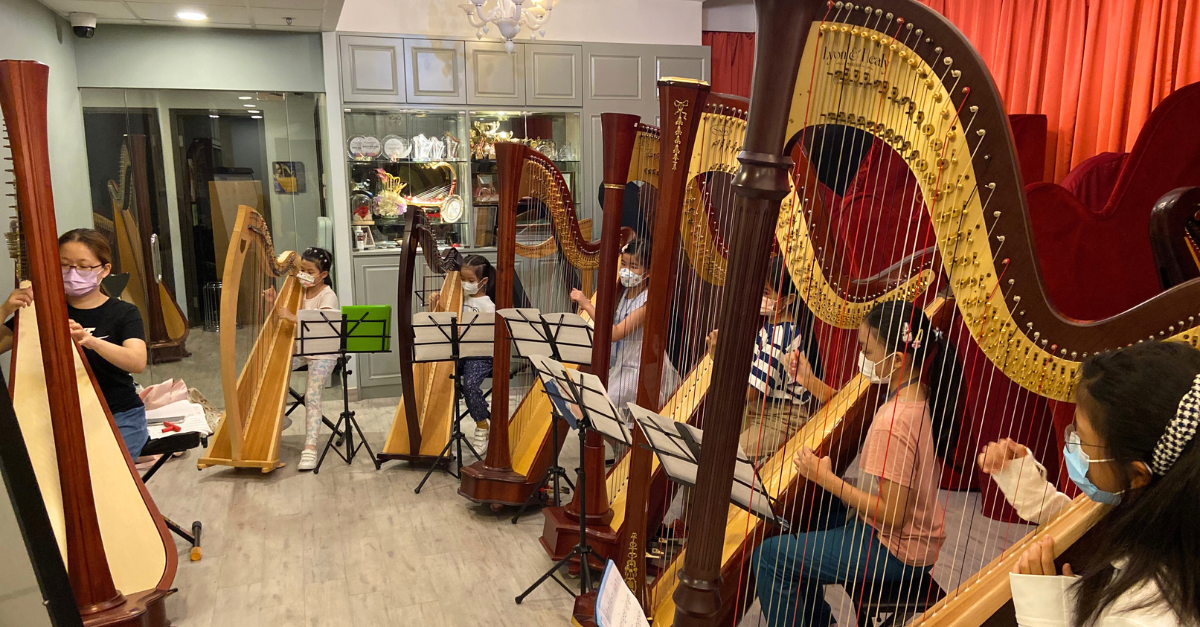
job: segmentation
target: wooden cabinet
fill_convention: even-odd
[[[583,100],[582,46],[545,44],[533,45],[525,45],[524,53],[526,72],[526,105],[539,107],[556,106],[581,107]]]
[[[340,57],[343,101],[350,103],[406,103],[404,51],[404,42],[401,38],[353,36],[342,36],[340,40]]]
[[[404,53],[406,72],[407,101],[411,103],[428,104],[466,104],[465,47],[463,41],[404,39]]]
[[[507,51],[502,43],[490,42],[466,42],[466,59],[467,103],[472,105],[501,106],[524,106],[526,102],[526,57],[524,44],[516,44],[513,54]]]

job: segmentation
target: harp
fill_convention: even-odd
[[[241,205],[238,212],[224,266],[220,310],[221,373],[225,408],[208,450],[198,463],[200,469],[216,465],[259,469],[266,474],[280,467],[279,450],[284,402],[287,398],[296,331],[295,315],[302,303],[303,291],[295,277],[299,256],[291,251],[275,254],[270,232],[264,218],[250,207]],[[276,292],[274,285],[278,278],[284,278],[282,288]]]
[[[514,307],[514,287],[519,279],[532,306],[548,312],[566,310],[569,290],[573,287],[595,285],[594,275],[600,267],[600,241],[589,241],[581,230],[570,189],[553,162],[526,145],[513,143],[496,144],[499,189],[496,309]],[[529,372],[518,375],[517,386],[528,390],[514,413],[509,413],[510,381],[505,375],[493,378],[489,444],[484,460],[463,468],[459,494],[475,502],[490,503],[495,510],[505,505],[520,505],[529,499],[549,464],[554,447],[561,447],[566,434],[564,429],[552,443],[550,402]],[[517,225],[519,212],[544,224],[552,236],[531,250],[518,242]],[[507,328],[497,323],[493,373],[510,373],[511,359]],[[532,263],[521,263],[523,277],[519,277],[516,257],[523,251],[533,253]],[[553,240],[553,249],[546,243]]]
[[[599,287],[593,299],[597,313],[590,370],[607,386],[608,381],[617,286],[618,247],[630,237],[621,228],[625,189],[628,183],[638,181],[653,188],[657,186],[659,129],[641,124],[637,115],[606,113],[601,115],[603,144],[603,178],[604,194]],[[590,433],[583,454],[583,464],[589,477],[606,476],[606,480],[587,482],[585,491],[575,493],[567,506],[547,507],[542,510],[545,520],[540,542],[552,560],[559,561],[574,547],[579,537],[580,499],[587,499],[589,538],[593,552],[601,562],[615,555],[620,524],[614,503],[618,501],[627,473],[627,458],[619,462],[606,474],[604,445],[598,434]],[[651,192],[639,195],[639,210],[647,214],[655,195]]]
[[[932,231],[940,263],[928,291],[954,295],[945,320],[950,346],[979,352],[979,374],[964,375],[965,387],[985,388],[993,374],[1009,383],[1014,396],[968,407],[977,413],[1002,404],[1012,413],[1025,413],[1021,404],[1007,405],[1015,397],[1045,403],[1069,403],[1081,361],[1096,353],[1156,338],[1200,343],[1196,319],[1200,282],[1191,280],[1110,318],[1083,323],[1064,318],[1047,300],[1028,221],[1028,211],[1000,97],[984,65],[964,37],[939,15],[914,1],[886,0],[868,8],[850,4],[761,0],[756,3],[759,28],[749,124],[736,183],[733,246],[747,250],[766,245],[779,224],[780,204],[793,188],[812,199],[815,187],[784,149],[816,124],[829,123],[855,128],[888,142],[903,158],[918,183],[923,224]],[[675,624],[712,626],[736,604],[722,578],[722,557],[729,540],[728,508],[740,410],[737,391],[749,370],[753,329],[743,322],[750,316],[755,289],[767,274],[765,258],[731,256],[720,318],[724,327],[715,347],[714,372],[687,551],[673,598]],[[1007,572],[1022,546],[1045,533],[1055,536],[1057,549],[1077,538],[1104,513],[1095,504],[1079,501],[993,559],[960,557],[961,583],[934,605],[924,582],[912,581],[903,603],[920,614],[912,624],[974,626],[993,616],[1010,596]],[[1055,439],[1049,425],[1023,424],[1020,415],[1000,429],[1044,441]],[[986,420],[973,419],[963,426],[970,444],[978,445],[995,432]],[[815,265],[846,309],[852,304],[819,263]],[[887,243],[907,247],[921,240],[886,238]],[[752,583],[739,573],[743,595]],[[1000,548],[998,534],[989,535],[992,549]]]
[[[32,279],[36,304],[20,311],[14,342],[10,394],[48,514],[65,563],[79,612],[86,625],[169,626],[163,601],[170,594],[178,559],[173,539],[123,447],[121,436],[78,348],[65,331],[69,322],[60,273],[47,144],[46,94],[49,69],[32,61],[0,61],[0,100],[13,166],[17,215],[17,237],[9,240],[20,253],[18,266],[22,277]]]
[[[398,323],[397,342],[403,388],[403,398],[398,406],[384,447],[378,456],[380,462],[393,459],[430,462],[435,461],[449,439],[451,422],[455,417],[453,381],[454,363],[444,362],[413,364],[414,339],[412,323],[414,282],[418,248],[423,252],[425,261],[431,272],[444,275],[438,306],[439,311],[453,311],[461,315],[462,293],[458,271],[461,261],[457,249],[450,247],[443,255],[439,253],[423,210],[417,208],[407,213],[409,222],[400,258],[397,298]]]
[[[163,281],[157,235],[153,231],[150,208],[151,200],[147,178],[150,172],[146,159],[146,139],[144,135],[128,135],[121,149],[119,181],[109,181],[108,187],[113,207],[113,229],[121,271],[129,274],[130,280],[121,298],[136,305],[145,323],[151,358],[155,363],[177,361],[190,355],[186,349],[186,341],[189,330],[188,320]]]
[[[1200,187],[1177,188],[1160,199],[1152,211],[1150,219],[1150,234],[1161,287],[1165,289],[1184,283],[1200,276]]]

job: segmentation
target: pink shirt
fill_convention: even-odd
[[[861,469],[867,474],[907,487],[909,491],[905,521],[901,528],[877,526],[878,538],[896,558],[913,567],[934,564],[944,537],[944,510],[938,499],[939,469],[931,433],[931,419],[925,401],[903,401],[894,399],[884,404],[876,413],[866,436],[860,461]]]

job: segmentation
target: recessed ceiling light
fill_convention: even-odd
[[[254,104],[245,104],[242,106],[249,108],[253,108],[257,106]]]
[[[220,116],[216,114],[210,114],[209,117],[212,118],[219,118]]]
[[[263,116],[259,115],[252,115],[251,118],[254,119],[262,119]]]
[[[259,110],[252,110],[254,109],[250,110],[249,109],[249,113],[255,114],[259,114],[262,112]]]
[[[187,21],[204,21],[208,19],[207,15],[201,12],[192,10],[183,10],[176,13],[176,18]]]
[[[238,99],[241,100],[251,100],[252,98],[252,96],[239,96]]]

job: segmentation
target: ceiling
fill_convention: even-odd
[[[95,13],[99,24],[123,24],[173,26],[189,26],[296,31],[334,31],[342,8],[343,0],[198,0],[190,3],[185,0],[173,1],[97,0],[40,0],[57,13],[65,17],[72,12]],[[209,18],[203,21],[184,21],[177,18],[176,13],[182,10],[200,11]]]

